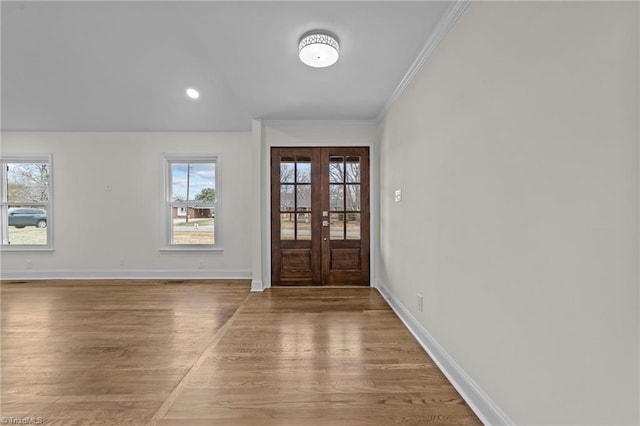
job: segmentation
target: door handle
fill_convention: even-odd
[[[322,221],[322,226],[324,227],[328,227],[329,225],[329,221],[325,220]]]

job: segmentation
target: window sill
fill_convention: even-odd
[[[14,247],[6,246],[2,246],[0,249],[0,253],[53,253],[54,249],[50,247],[46,247],[38,248],[26,246],[12,246]]]
[[[223,248],[205,247],[192,247],[186,246],[184,247],[164,247],[159,249],[159,252],[164,253],[183,253],[196,252],[200,253],[202,252],[223,253]]]

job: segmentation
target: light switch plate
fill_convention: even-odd
[[[402,191],[399,189],[395,191],[395,202],[400,202],[402,199]]]

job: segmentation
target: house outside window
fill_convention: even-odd
[[[5,156],[0,157],[1,176],[0,181],[0,248],[4,251],[31,251],[52,250],[52,184],[51,155],[37,156]]]
[[[164,191],[163,220],[163,250],[214,250],[220,248],[218,204],[219,190],[216,177],[219,170],[219,157],[215,155],[191,155],[163,154],[165,190]]]

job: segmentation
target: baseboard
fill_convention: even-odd
[[[263,281],[259,280],[252,280],[251,285],[251,292],[263,292],[264,290],[264,288]]]
[[[515,424],[509,418],[455,361],[436,340],[416,319],[402,303],[396,299],[385,284],[376,280],[376,287],[386,301],[421,345],[475,413],[485,425],[511,425]]]
[[[251,272],[237,271],[225,271],[203,270],[186,271],[174,270],[124,270],[120,271],[106,270],[77,270],[75,271],[22,271],[12,272],[4,271],[0,272],[0,279],[5,280],[35,280],[58,279],[169,279],[251,279],[252,275]]]

